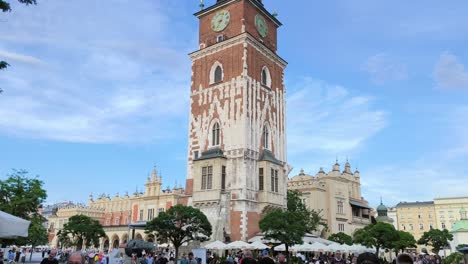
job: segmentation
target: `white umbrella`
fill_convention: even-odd
[[[302,243],[304,244],[300,245],[295,248],[297,251],[306,252],[310,252],[314,251],[312,249],[312,245],[308,243]]]
[[[314,252],[322,252],[327,250],[327,246],[319,242],[317,242],[313,243],[310,247],[311,251]]]
[[[251,245],[245,242],[241,241],[235,241],[228,244],[227,244],[225,249],[253,249],[255,248]]]
[[[219,241],[215,241],[213,242],[208,244],[204,246],[204,248],[212,250],[221,250],[226,248],[226,244],[222,243],[224,242]]]
[[[270,248],[269,246],[265,244],[260,241],[256,241],[250,244],[250,245],[254,247],[254,249],[263,249]]]
[[[281,244],[281,245],[274,247],[274,251],[286,251],[286,249],[285,244]],[[300,246],[301,245],[295,245],[293,246],[289,246],[288,250],[291,251],[297,251]]]
[[[25,220],[21,218],[11,215],[2,211],[0,211],[0,238],[13,239],[19,237],[28,237],[28,230],[30,223],[30,221]]]
[[[333,244],[329,244],[331,245],[327,246],[327,251],[333,252],[340,251],[344,251],[345,249],[342,245],[335,243]]]

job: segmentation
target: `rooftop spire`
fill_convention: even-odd
[[[203,10],[204,8],[204,1],[202,0],[200,0],[200,5],[199,3],[200,10]]]

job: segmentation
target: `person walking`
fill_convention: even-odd
[[[55,249],[51,249],[48,255],[48,257],[43,259],[40,264],[58,264],[58,260],[55,258],[57,254],[57,250]]]

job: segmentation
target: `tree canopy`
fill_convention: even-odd
[[[147,223],[145,232],[148,234],[152,234],[156,235],[158,242],[163,243],[170,241],[174,245],[176,261],[177,263],[179,248],[182,244],[194,241],[199,241],[201,242],[209,240],[212,233],[212,227],[206,216],[198,209],[190,206],[176,205],[171,207],[165,212],[160,212],[158,216],[149,222]]]
[[[29,220],[38,214],[38,207],[44,202],[47,197],[46,191],[42,188],[43,182],[37,178],[32,178],[28,177],[28,172],[24,170],[13,170],[12,174],[6,175],[9,177],[5,180],[0,180],[0,210],[18,217]]]
[[[399,240],[399,235],[393,225],[386,223],[381,222],[377,222],[377,223],[369,225],[361,229],[356,230],[354,234],[354,242],[361,244],[368,247],[375,247],[377,252],[376,253],[378,256],[380,249],[392,249],[392,242]]]
[[[432,229],[432,230],[425,232],[424,233],[420,239],[418,240],[418,244],[422,245],[431,246],[433,249],[434,254],[438,254],[440,250],[449,245],[449,241],[453,241],[453,235],[449,233],[449,231],[445,229],[443,230],[436,229]]]
[[[337,233],[333,234],[328,237],[328,240],[336,242],[342,244],[352,245],[353,244],[353,240],[352,237],[342,232]]]
[[[97,246],[99,245],[99,238],[106,236],[103,228],[99,221],[93,219],[87,216],[83,215],[75,215],[70,217],[68,221],[69,222],[64,225],[63,229],[58,232],[58,238],[62,245],[67,246],[76,246],[78,251],[83,248],[83,244],[87,248],[92,245]]]
[[[306,233],[316,231],[321,225],[326,227],[326,225],[318,212],[308,209],[306,205],[302,202],[301,193],[297,191],[288,191],[287,196],[287,210],[279,209],[275,209],[268,212],[259,223],[259,225],[266,239],[271,239],[279,241],[285,245],[287,254],[289,253],[289,247],[295,244],[300,244],[303,242],[303,238]]]
[[[300,192],[296,190],[294,191],[288,190],[287,195],[287,210],[290,212],[294,212],[301,215],[304,219],[304,223],[307,233],[311,233],[318,230],[320,226],[327,228],[327,224],[326,223],[321,216],[321,212],[318,212],[312,209],[307,208],[306,204],[303,203]]]
[[[395,241],[393,241],[391,245],[393,250],[398,254],[398,252],[403,251],[408,248],[416,248],[416,241],[414,237],[411,233],[403,231],[397,231],[399,236],[399,239]]]

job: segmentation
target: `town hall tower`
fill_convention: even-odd
[[[194,14],[199,20],[199,49],[189,55],[192,61],[191,92],[190,96],[191,108],[189,123],[188,167],[186,187],[187,203],[201,210],[206,214],[213,227],[212,240],[246,240],[260,232],[258,224],[262,211],[266,208],[282,208],[286,207],[287,176],[290,170],[286,156],[285,90],[283,76],[287,62],[277,55],[277,29],[281,24],[274,15],[266,10],[261,0],[219,0],[214,4]]]

